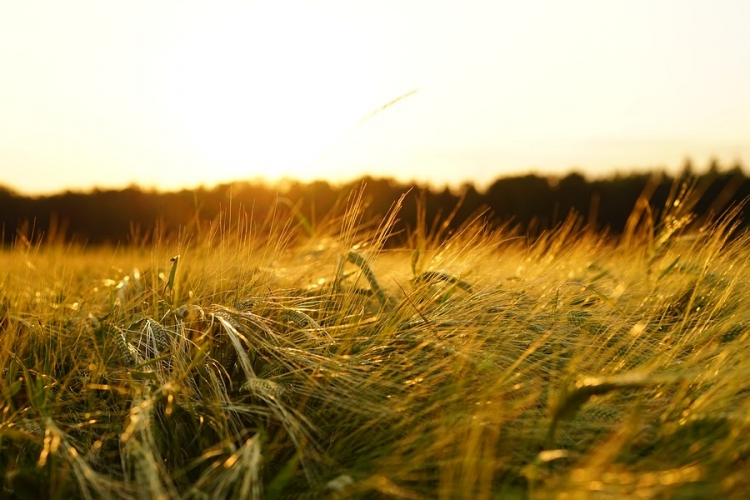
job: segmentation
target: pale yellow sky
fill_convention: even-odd
[[[662,166],[676,170],[688,155],[701,167],[713,156],[727,165],[739,160],[750,168],[750,2],[743,0],[631,0],[625,3],[596,0],[455,1],[312,1],[308,2],[62,1],[0,1],[0,182],[27,194],[137,184],[168,189],[257,177],[346,180],[368,173],[440,184],[473,181],[484,184],[502,174],[534,170],[541,173],[564,172],[575,167],[594,174]],[[373,115],[384,104],[416,88],[418,92]]]

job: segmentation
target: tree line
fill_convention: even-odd
[[[288,181],[276,186],[246,182],[170,192],[146,191],[134,186],[119,190],[95,190],[91,192],[66,192],[50,196],[34,197],[21,196],[11,189],[0,187],[0,225],[2,245],[7,247],[20,239],[27,241],[75,242],[88,245],[111,244],[143,244],[153,239],[207,228],[222,217],[251,220],[257,230],[263,231],[264,222],[280,215],[308,226],[319,224],[331,214],[344,210],[349,194],[361,188],[364,204],[363,221],[378,221],[405,192],[397,228],[403,236],[418,225],[420,203],[424,220],[428,226],[437,220],[442,220],[448,233],[473,218],[480,217],[490,225],[508,224],[532,236],[561,223],[572,213],[578,216],[582,224],[616,235],[622,232],[637,201],[645,192],[657,217],[675,187],[682,184],[692,186],[697,201],[693,209],[700,219],[718,215],[731,206],[739,206],[750,194],[750,181],[740,164],[724,170],[714,160],[703,173],[695,173],[689,161],[678,175],[670,176],[663,172],[620,174],[592,180],[575,171],[559,178],[531,174],[499,178],[482,191],[470,183],[451,190],[399,183],[391,179],[367,177],[341,185],[320,181],[308,183]],[[750,218],[740,210],[737,222],[747,227]]]

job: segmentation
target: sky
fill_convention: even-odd
[[[699,168],[714,158],[727,167],[739,162],[750,169],[750,2],[743,0],[634,0],[615,2],[596,0],[332,1],[328,0],[253,2],[0,0],[0,183],[27,195],[137,185],[147,188],[173,189],[251,179],[350,180],[366,174],[439,185],[472,182],[482,187],[500,176],[529,172],[561,175],[574,169],[593,176],[655,168],[677,171],[689,156]]]

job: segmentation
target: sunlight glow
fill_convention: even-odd
[[[242,16],[222,19],[193,37],[177,54],[167,69],[164,92],[176,120],[175,126],[181,129],[198,154],[209,164],[221,165],[223,177],[245,178],[261,175],[273,178],[302,176],[312,160],[361,119],[375,103],[378,66],[373,46],[361,33],[332,16],[318,10],[303,8],[290,13],[281,8],[268,5]]]
[[[433,183],[488,182],[500,175],[520,172],[559,173],[576,167],[590,173],[661,167],[678,169],[687,156],[700,165],[715,157],[724,165],[750,160],[750,32],[744,24],[750,16],[750,3],[742,0],[633,0],[624,4],[591,0],[513,2],[474,0],[459,4],[432,0],[363,2],[290,0],[206,3],[171,0],[124,2],[0,2],[0,183],[31,194],[71,188],[120,187],[130,184],[168,189],[254,178],[343,181],[367,174]],[[418,91],[385,111],[372,114],[385,104],[414,90]]]

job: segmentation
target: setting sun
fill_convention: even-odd
[[[165,63],[161,90],[175,129],[179,130],[185,141],[184,146],[208,164],[221,165],[222,176],[238,178],[253,176],[282,177],[309,177],[308,165],[377,104],[379,87],[378,56],[373,37],[329,13],[303,6],[292,12],[282,7],[264,6],[217,18],[195,33]],[[216,174],[206,173],[205,181],[216,181]]]

